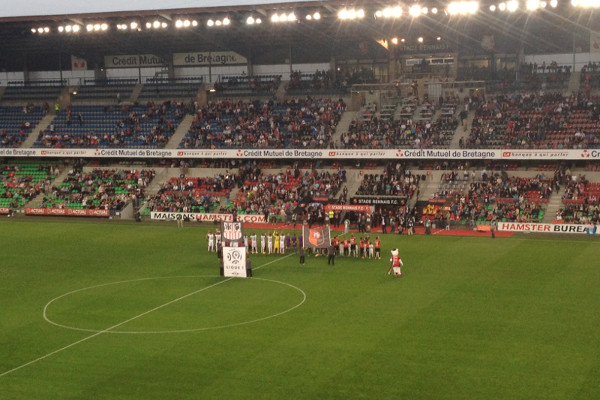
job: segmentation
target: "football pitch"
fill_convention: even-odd
[[[207,253],[206,234],[214,225],[188,225],[179,230],[175,225],[87,223],[75,220],[37,222],[0,220],[0,273],[0,398],[9,399],[438,399],[600,399],[600,241],[590,236],[515,236],[510,238],[382,235],[382,260],[336,257],[335,266],[327,266],[327,257],[308,256],[303,266],[296,255],[251,255],[254,278],[220,278],[216,253]],[[402,278],[387,276],[391,248],[397,247],[404,262]]]

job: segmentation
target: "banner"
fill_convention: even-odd
[[[0,215],[5,215],[10,213],[10,207],[0,207]]]
[[[223,276],[228,277],[249,277],[246,261],[246,247],[223,247]]]
[[[225,149],[221,150],[201,149],[194,150],[174,149],[134,149],[126,148],[102,149],[10,148],[0,148],[0,157],[49,157],[60,158],[64,157],[91,158],[174,159],[193,159],[214,158],[225,159],[320,159],[340,160],[353,159],[367,160],[380,159],[394,160],[411,159],[444,160],[534,160],[556,161],[567,160],[600,161],[600,149],[566,150],[505,150],[497,149],[475,150],[461,150],[387,149],[375,150],[367,149],[345,150],[313,149],[308,150],[294,149],[276,149],[272,150],[258,149]]]
[[[197,213],[169,212],[151,212],[150,216],[152,220],[174,221],[183,219],[186,220],[199,222],[232,221],[234,220],[232,214]],[[266,219],[264,215],[243,214],[241,215],[237,215],[237,221],[247,223],[267,223]]]
[[[56,208],[25,208],[25,214],[28,215],[56,216],[70,216],[93,217],[110,217],[110,211],[103,209],[78,209]]]
[[[71,57],[71,69],[74,71],[78,71],[87,70],[87,61],[83,59],[73,55]]]
[[[243,223],[239,222],[221,221],[221,229],[223,240],[227,243],[231,244],[233,242],[243,242]]]
[[[326,212],[333,211],[341,211],[362,212],[371,213],[374,211],[371,206],[365,205],[359,205],[339,204],[328,204],[323,207]]]
[[[402,205],[406,199],[406,196],[402,196],[386,197],[381,196],[379,197],[354,197],[350,199],[350,204],[368,205],[372,206],[377,205]]]
[[[600,32],[590,31],[590,53],[596,53],[600,52]]]
[[[597,229],[595,225],[561,224],[528,223],[508,222],[500,222],[496,225],[498,226],[498,231],[523,232],[561,233],[580,234],[596,234]]]
[[[105,68],[128,68],[151,67],[160,67],[168,65],[168,61],[161,57],[151,54],[144,54],[140,55],[109,55],[104,57],[104,64]]]
[[[198,66],[221,65],[246,65],[248,62],[246,58],[233,51],[226,51],[208,52],[175,53],[173,55],[173,66]]]
[[[307,226],[303,226],[303,247],[308,248],[327,248],[331,245],[330,230],[329,226],[323,227],[318,227],[310,228]]]

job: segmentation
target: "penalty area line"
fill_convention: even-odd
[[[100,335],[108,332],[137,319],[168,306],[174,303],[229,281],[235,278],[231,277],[221,281],[187,294],[156,307],[142,313],[105,329],[67,345],[35,359],[6,371],[0,374],[0,378],[10,374],[45,359],[96,337]],[[283,257],[270,261],[255,268],[255,270],[284,259],[296,253],[292,253]]]

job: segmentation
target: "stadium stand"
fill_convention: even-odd
[[[151,211],[186,212],[204,213],[213,212],[224,212],[220,205],[221,198],[228,198],[234,186],[236,176],[227,173],[222,175],[218,174],[213,177],[192,177],[188,176],[183,178],[173,177],[166,182],[161,184],[160,188],[156,194],[149,197],[143,214],[148,215]]]
[[[154,170],[131,170],[95,169],[88,171],[78,168],[74,168],[61,183],[52,187],[51,191],[44,196],[42,202],[42,208],[94,209],[103,209],[110,210],[112,214],[121,211],[131,201],[142,201],[145,197],[145,189],[156,174]]]
[[[45,114],[41,107],[29,104],[23,107],[19,106],[0,106],[0,147],[19,147],[32,131],[39,123]]]
[[[252,102],[237,102],[223,101],[211,102],[197,111],[190,129],[180,144],[179,148],[326,148],[331,145],[332,135],[345,109],[345,103],[341,100],[305,98],[307,99],[291,99],[280,102],[271,100],[264,102],[256,100]]]
[[[0,208],[9,208],[16,210],[35,198],[39,194],[49,189],[51,182],[56,176],[59,171],[56,162],[52,162],[40,163],[36,161],[23,160],[19,160],[1,164],[0,187]]]
[[[177,127],[185,112],[183,105],[179,103],[166,102],[158,105],[150,102],[148,106],[134,105],[110,106],[88,105],[74,105],[60,111],[45,131],[41,132],[34,146],[39,147],[50,147],[67,148],[71,147],[92,148],[122,147],[127,148],[161,148],[166,144]]]

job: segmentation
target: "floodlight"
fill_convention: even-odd
[[[315,12],[313,15],[313,19],[318,20],[322,19],[321,18],[321,14],[319,12]]]
[[[255,23],[255,19],[251,16],[249,16],[246,20],[246,24],[251,25]]]
[[[229,18],[227,17],[225,17],[222,22],[224,23],[222,24],[226,26],[230,25],[231,22]]]
[[[418,5],[414,5],[409,8],[409,15],[413,17],[416,17],[420,16],[421,12],[421,7]]]
[[[510,12],[514,12],[518,10],[519,8],[519,2],[516,0],[511,0],[507,2],[507,10]]]
[[[447,10],[450,15],[465,15],[474,14],[477,12],[479,5],[476,1],[456,1],[449,4]]]
[[[178,29],[183,27],[183,21],[181,20],[177,20],[175,23],[175,27],[178,28]]]
[[[397,45],[399,41],[397,37],[395,37],[391,39],[391,42],[395,45]]]
[[[417,40],[419,43],[423,43],[424,42],[424,38],[422,37],[418,37]]]
[[[160,26],[160,21],[156,20],[152,23],[152,27],[156,29],[158,29]]]
[[[65,28],[63,26],[59,26],[58,29],[58,31],[62,33],[63,32]]]

